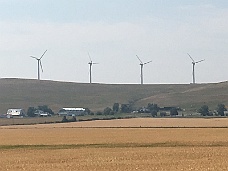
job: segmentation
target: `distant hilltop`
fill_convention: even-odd
[[[161,106],[177,106],[190,111],[194,111],[204,104],[206,104],[211,107],[215,107],[218,103],[222,103],[228,106],[228,82],[204,84],[147,84],[143,85],[131,84],[91,84],[83,83],[63,82],[43,80],[41,81],[30,79],[24,79],[4,78],[0,80],[0,114],[4,114],[10,108],[21,108],[27,110],[28,107],[43,105],[47,105],[56,112],[63,107],[72,107],[79,106],[91,109],[95,111],[98,110],[102,110],[106,107],[111,107],[115,103],[132,103],[136,106],[147,106],[148,103],[155,103]]]

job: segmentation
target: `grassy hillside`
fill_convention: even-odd
[[[188,110],[193,111],[194,111],[204,104],[208,105],[211,109],[215,109],[217,105],[217,104],[222,103],[226,105],[228,108],[228,82],[223,82],[224,83],[194,85],[190,87],[186,90],[181,90],[174,92],[165,93],[157,95],[153,95],[149,97],[142,99],[138,101],[138,104],[145,104],[149,102],[153,101],[163,106],[179,106]]]
[[[94,84],[72,83],[66,82],[44,81],[21,79],[0,79],[0,113],[6,113],[7,108],[23,108],[27,110],[28,106],[48,105],[56,112],[63,107],[87,107],[93,110],[101,110],[108,106],[112,107],[113,103],[117,102],[122,103],[127,103],[132,100],[136,106],[144,106],[150,103],[156,103],[160,106],[179,106],[191,110],[195,110],[199,106],[205,103],[212,107],[216,106],[219,103],[225,103],[228,107],[228,84],[227,82],[215,84],[199,84],[195,85],[189,84],[176,84],[167,85],[163,84],[159,85],[133,85],[125,84],[127,85],[120,84],[116,85],[110,84]]]

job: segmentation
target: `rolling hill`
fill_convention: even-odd
[[[43,81],[24,79],[0,79],[0,113],[6,113],[8,108],[22,108],[26,110],[31,106],[35,107],[39,105],[47,105],[56,112],[63,107],[87,107],[95,111],[102,110],[106,107],[112,107],[113,103],[117,102],[120,103],[129,103],[129,101],[134,102],[135,106],[145,106],[149,103],[156,103],[160,106],[178,106],[190,111],[194,111],[203,104],[206,104],[213,109],[219,103],[223,103],[228,106],[228,82],[208,84],[155,84],[147,85],[125,84],[97,84],[75,83],[69,82]]]

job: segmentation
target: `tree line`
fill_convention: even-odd
[[[96,112],[96,115],[113,115],[117,113],[133,113],[131,112],[138,113],[150,113],[152,117],[156,117],[157,116],[159,111],[160,111],[160,116],[164,117],[165,116],[167,115],[166,111],[168,111],[172,117],[173,116],[178,115],[178,111],[181,109],[176,107],[172,107],[160,108],[157,104],[151,103],[147,103],[149,104],[145,107],[141,107],[137,108],[134,107],[133,103],[125,104],[114,103],[112,107],[113,108],[108,107],[104,108],[103,112],[101,111]]]
[[[166,107],[162,108],[157,105],[159,104],[150,103],[145,107],[140,107],[137,109],[135,108],[133,104],[124,104],[114,103],[112,108],[108,107],[106,107],[103,111],[103,112],[100,111],[95,114],[100,115],[112,115],[116,113],[129,113],[133,112],[142,113],[150,113],[152,117],[154,117],[158,116],[158,112],[160,112],[160,116],[163,117],[167,116],[167,112],[168,112],[170,116],[174,116],[178,115],[181,110],[182,112],[182,109],[178,107]],[[207,105],[204,105],[200,107],[197,111],[199,113],[203,116],[211,116],[215,115],[220,116],[225,116],[225,111],[227,111],[225,105],[220,103],[220,104],[217,105],[216,109],[212,112]]]
[[[206,105],[201,106],[198,110],[199,113],[203,116],[211,116],[216,115],[221,116],[225,116],[225,111],[227,111],[227,110],[224,104],[218,104],[215,110],[213,111],[215,112],[210,111],[208,106]]]
[[[92,112],[89,108],[85,108],[85,114],[94,115],[113,115],[117,113],[130,113],[134,112],[141,113],[150,113],[152,117],[154,117],[158,116],[158,112],[160,111],[160,116],[163,117],[167,115],[167,111],[168,111],[170,116],[174,116],[178,115],[181,110],[180,108],[174,107],[166,107],[162,108],[157,105],[159,104],[152,103],[148,103],[147,107],[143,107],[135,108],[133,103],[125,104],[114,103],[112,107],[107,107],[102,111],[97,111],[96,113]],[[207,105],[203,105],[196,111],[199,113],[203,116],[211,116],[216,115],[221,116],[225,116],[225,111],[227,111],[227,110],[224,104],[218,104],[215,110],[211,111]],[[29,107],[27,111],[27,115],[30,117],[34,117],[37,116],[36,113],[39,110],[45,113],[51,114],[55,114],[54,113],[47,105],[41,105],[43,106],[33,107]]]

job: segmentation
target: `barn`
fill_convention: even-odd
[[[83,108],[62,108],[58,113],[59,116],[78,116],[86,114],[85,113],[85,109]]]
[[[8,117],[19,116],[25,116],[25,111],[22,109],[8,109],[7,111],[7,115]]]

